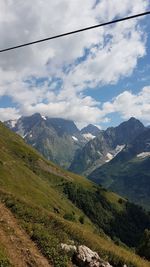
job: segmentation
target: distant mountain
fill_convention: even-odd
[[[51,160],[56,163],[65,168],[68,168],[73,159],[76,150],[81,149],[87,141],[82,135],[79,130],[76,126],[73,121],[59,118],[50,118],[43,116],[37,113],[31,116],[19,118],[17,121],[12,121],[10,120],[5,122],[5,125],[18,134],[22,136],[27,143],[31,145],[44,155],[48,160]]]
[[[84,138],[88,140],[88,141],[94,139],[101,131],[99,128],[94,125],[90,124],[89,125],[85,127],[80,131]]]
[[[30,116],[22,117],[17,120],[10,120],[5,122],[5,125],[15,132],[22,136],[26,142],[34,147],[48,159],[67,169],[68,167],[72,172],[81,173],[85,175],[89,175],[93,171],[100,166],[111,160],[123,149],[125,145],[132,141],[135,137],[145,129],[142,123],[134,118],[122,123],[117,127],[113,127],[109,128],[105,131],[100,130],[95,126],[91,124],[84,128],[80,131],[76,126],[73,121],[59,118],[50,118],[37,113]]]
[[[129,120],[122,123],[119,126],[115,127],[111,127],[106,130],[107,135],[111,138],[114,146],[125,144],[127,144],[133,140],[134,140],[136,136],[137,136],[144,131],[145,127],[144,126],[140,121],[133,117],[132,116]]]
[[[92,171],[105,163],[110,161],[111,160],[123,149],[125,145],[131,142],[137,136],[144,131],[145,128],[143,124],[138,120],[134,118],[131,118],[127,121],[122,123],[118,126],[109,128],[105,131],[100,131],[98,135],[94,139],[90,141],[82,148],[76,152],[74,159],[70,167],[70,170],[77,173],[81,173],[85,175],[87,175],[92,172]]]
[[[134,140],[124,147],[124,149],[112,160],[108,163],[98,168],[89,175],[89,178],[97,183],[99,183],[112,190],[120,194],[125,197],[129,198],[129,200],[139,204],[150,210],[150,129],[146,128],[145,127],[145,131],[138,135]]]

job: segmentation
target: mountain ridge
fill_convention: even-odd
[[[87,175],[95,169],[110,160],[120,152],[123,148],[125,144],[130,142],[130,140],[132,140],[139,134],[144,131],[145,128],[143,124],[138,120],[134,118],[130,118],[129,120],[120,124],[119,126],[115,127],[110,127],[104,131],[101,131],[97,136],[97,137],[90,141],[81,149],[77,151],[76,152],[74,159],[69,169],[74,172],[85,175]]]
[[[127,121],[123,122],[117,127],[110,127],[105,130],[101,130],[91,124],[80,130],[77,128],[73,121],[59,118],[49,118],[38,113],[36,113],[28,117],[22,117],[15,121],[8,121],[4,124],[23,137],[26,142],[34,147],[48,159],[71,171],[84,175],[88,175],[100,166],[111,160],[124,148],[125,144],[130,142],[140,133],[145,129],[144,125],[138,120],[132,117]]]
[[[49,160],[51,160],[56,163],[65,168],[68,168],[74,156],[75,151],[84,146],[87,141],[82,135],[79,130],[76,126],[73,121],[59,118],[50,118],[43,116],[38,113],[36,113],[31,116],[19,118],[17,121],[5,121],[5,125],[15,132],[22,136],[26,142],[34,147],[41,153]]]

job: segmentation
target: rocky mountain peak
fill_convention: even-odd
[[[66,133],[66,134],[70,135],[79,134],[80,131],[79,130],[75,124],[72,120],[68,120],[60,118],[48,118],[46,122],[47,126],[52,126],[56,131],[59,135],[62,135]]]
[[[84,134],[90,133],[91,134],[97,136],[97,135],[101,130],[96,126],[92,124],[90,124],[85,127],[81,129],[81,133]]]
[[[87,141],[89,141],[95,138],[101,131],[97,126],[90,124],[89,125],[83,128],[83,130],[82,128],[80,132]]]
[[[115,127],[110,127],[106,130],[104,131],[100,131],[99,129],[99,132],[96,137],[91,140],[79,151],[75,154],[75,157],[70,167],[70,170],[79,173],[83,173],[81,174],[87,175],[92,171],[100,166],[113,159],[125,146],[127,144],[131,143],[137,136],[143,132],[144,132],[145,128],[143,124],[138,120],[134,118],[130,118],[129,120],[122,123],[119,126]]]
[[[80,131],[72,120],[70,120],[59,118],[50,118],[39,113],[32,114],[34,115],[19,118],[17,121],[9,121],[5,122],[5,125],[12,130],[23,137],[27,143],[31,145],[44,155],[47,159],[51,160],[65,168],[67,168],[70,164],[74,156],[75,151],[82,147],[88,141],[81,135]]]
[[[125,128],[132,127],[141,128],[141,129],[145,128],[143,124],[141,123],[143,122],[141,122],[137,119],[133,117],[132,116],[129,120],[122,123],[117,127],[120,127]]]

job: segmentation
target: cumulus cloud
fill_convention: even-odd
[[[144,56],[146,52],[146,36],[143,29],[139,26],[140,19],[121,23],[108,27],[86,32],[45,43],[8,52],[0,55],[0,96],[6,95],[10,97],[17,107],[11,110],[8,106],[4,117],[4,109],[0,109],[0,119],[16,117],[18,114],[27,115],[37,112],[50,116],[67,118],[75,120],[78,124],[85,124],[90,122],[97,123],[104,119],[105,111],[100,108],[100,104],[90,97],[86,95],[86,88],[93,88],[103,85],[116,83],[122,77],[131,75],[137,64],[139,58]],[[85,0],[83,9],[80,0],[73,1],[61,0],[54,1],[44,0],[23,1],[1,0],[0,5],[1,14],[0,19],[0,28],[1,48],[3,48],[22,43],[76,29],[120,17],[145,11],[148,4],[146,0],[124,0],[123,2],[118,0],[102,0],[97,2],[96,0]],[[112,113],[115,106],[115,102],[111,102],[103,104],[111,107]],[[123,98],[125,98],[125,94],[133,94],[129,92],[123,92]],[[125,117],[124,111],[119,111]]]
[[[125,91],[119,95],[114,99],[110,102],[105,102],[103,105],[103,112],[106,114],[114,113],[115,112],[119,112],[122,118],[123,117],[124,119],[128,119],[132,116],[133,116],[139,119],[143,120],[147,122],[150,122],[150,116],[149,118],[150,110],[150,86],[146,86],[148,87],[144,87],[138,94],[134,94],[130,91]]]
[[[12,120],[17,119],[22,115],[18,112],[20,111],[15,108],[8,107],[10,108],[0,108],[0,111],[1,121],[5,121],[9,119]]]

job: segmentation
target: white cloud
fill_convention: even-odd
[[[17,119],[19,118],[21,114],[19,112],[16,108],[11,108],[12,107],[8,108],[0,108],[0,119],[1,121],[5,121],[11,119],[9,120],[13,119]]]
[[[130,91],[125,91],[119,95],[111,102],[105,102],[103,105],[103,112],[106,114],[108,114],[116,112],[120,113],[121,117],[125,119],[129,119],[132,116],[147,122],[150,122],[150,86],[146,86],[148,87],[144,87],[139,93],[135,94],[134,94]]]
[[[93,88],[98,85],[115,83],[122,77],[130,75],[136,66],[139,58],[144,56],[146,52],[146,37],[137,20],[121,23],[113,26],[94,30],[56,40],[49,42],[4,53],[0,55],[0,96],[8,95],[17,106],[17,112],[15,109],[11,110],[7,109],[5,117],[16,117],[19,109],[19,114],[28,115],[34,112],[40,112],[45,115],[73,119],[78,123],[83,124],[91,122],[97,123],[104,118],[104,111],[100,109],[100,104],[95,101],[90,97],[85,95],[87,86]],[[94,7],[96,0],[84,0],[84,8],[81,8],[81,0],[59,0],[55,1],[43,0],[28,0],[24,1],[0,0],[0,30],[1,48],[7,47],[21,43],[76,29],[90,25],[120,17],[145,11],[148,4],[146,0],[102,0]],[[47,80],[40,85],[30,83],[34,77],[39,79],[47,76]],[[4,118],[3,114],[4,110],[0,109],[0,119]],[[68,71],[64,72],[65,67]],[[78,59],[82,57],[82,61]]]
[[[80,91],[87,88],[87,85],[94,88],[98,84],[110,84],[116,83],[119,79],[121,77],[130,75],[135,67],[136,67],[138,58],[144,56],[145,52],[145,48],[144,43],[141,39],[143,35],[132,28],[128,33],[128,37],[124,37],[124,33],[120,28],[116,32],[116,36],[112,36],[112,40],[104,47],[97,48],[95,52],[90,54],[87,60],[76,66],[64,79],[64,86],[68,88],[74,86],[76,90]]]

